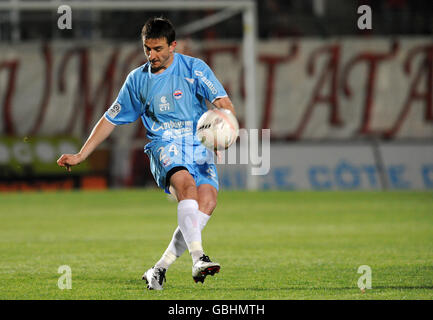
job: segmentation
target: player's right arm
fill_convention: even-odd
[[[137,120],[141,113],[141,102],[138,95],[137,82],[137,78],[142,72],[142,67],[135,69],[129,74],[122,87],[116,100],[100,119],[93,129],[89,137],[81,149],[77,154],[64,154],[57,160],[57,164],[62,167],[66,167],[68,171],[71,171],[71,167],[84,161],[96,148],[100,144],[108,137],[116,126],[133,122]]]
[[[57,160],[57,164],[62,167],[66,167],[69,172],[71,171],[71,167],[80,163],[87,159],[87,158],[111,133],[115,127],[115,125],[111,123],[103,116],[98,122],[93,129],[89,137],[79,152],[75,154],[64,154]]]

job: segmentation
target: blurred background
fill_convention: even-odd
[[[257,189],[300,190],[346,190],[433,189],[433,0],[254,0],[257,22],[255,96],[256,129],[271,129],[270,169],[257,177]],[[242,11],[236,12],[209,24],[223,9],[140,9],[132,7],[128,10],[102,9],[103,1],[88,1],[96,6],[90,10],[74,9],[74,2],[0,0],[0,192],[22,190],[98,189],[136,187],[155,187],[143,147],[148,141],[141,121],[116,128],[111,137],[98,148],[87,161],[69,173],[57,167],[56,160],[61,154],[77,152],[97,121],[113,102],[128,73],[145,62],[140,36],[142,26],[150,16],[161,15],[170,18],[178,32],[178,52],[201,58],[208,63],[225,87],[235,105],[242,128],[250,111],[245,107],[244,56],[242,49],[244,31]],[[243,164],[221,165],[219,167],[220,184],[223,189],[246,189],[250,167]],[[72,29],[59,29],[57,6],[67,3],[72,9]],[[371,29],[359,29],[358,22],[362,14],[357,11],[361,5],[369,5],[372,15]],[[50,9],[37,6],[45,3],[54,4]],[[265,158],[259,146],[262,163]],[[249,152],[238,147],[238,153]],[[201,1],[213,3],[222,1]]]

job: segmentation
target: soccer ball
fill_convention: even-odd
[[[213,109],[209,110],[202,115],[198,121],[197,126],[197,137],[205,147],[211,150],[223,150],[229,148],[237,139],[239,132],[239,124],[235,117],[229,110],[220,108],[222,109]]]

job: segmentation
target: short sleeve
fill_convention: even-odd
[[[128,76],[119,92],[118,97],[110,107],[104,114],[106,119],[110,122],[116,125],[131,123],[137,120],[141,114],[141,102],[139,98],[138,90],[134,76],[134,70]]]
[[[218,98],[227,97],[227,94],[224,88],[208,65],[200,59],[196,59],[193,68],[193,72],[197,82],[197,94],[211,102],[212,102]]]

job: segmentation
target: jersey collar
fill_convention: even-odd
[[[161,76],[161,75],[166,74],[171,70],[177,61],[177,55],[178,55],[175,51],[174,55],[173,60],[170,66],[160,74],[153,74],[151,71],[150,62],[148,62],[144,65],[143,70],[143,72],[147,72],[149,77],[149,78]]]

